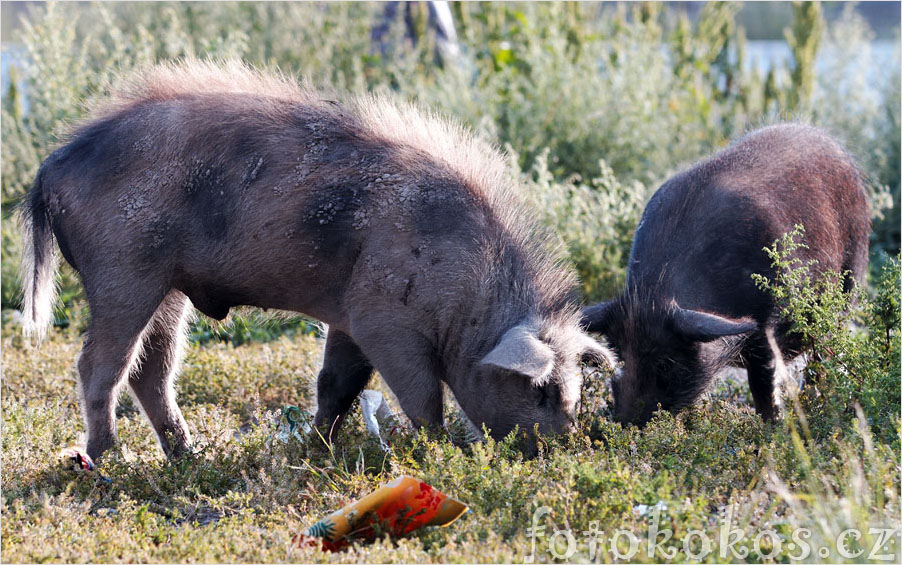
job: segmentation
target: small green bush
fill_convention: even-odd
[[[559,236],[580,276],[583,292],[588,301],[598,301],[619,294],[625,283],[625,277],[632,237],[650,192],[638,180],[628,184],[620,181],[604,160],[598,162],[599,174],[587,183],[574,176],[563,182],[557,181],[548,168],[548,150],[539,155],[529,174],[522,177],[525,192],[541,213],[544,220]]]
[[[755,279],[760,288],[771,293],[781,306],[781,315],[792,324],[792,331],[800,334],[809,351],[809,358],[805,371],[805,384],[798,399],[805,423],[816,438],[827,438],[843,428],[860,410],[879,439],[898,448],[898,431],[901,366],[899,292],[902,281],[898,256],[887,261],[875,281],[871,295],[862,286],[849,293],[843,291],[843,273],[831,273],[816,277],[812,272],[814,261],[805,264],[793,254],[804,245],[798,241],[805,229],[797,226],[767,250],[777,273],[773,281],[759,275]]]

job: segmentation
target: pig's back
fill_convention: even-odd
[[[47,161],[48,203],[59,220],[56,230],[84,252],[73,262],[85,265],[91,257],[116,257],[120,248],[137,249],[136,262],[159,265],[212,296],[224,288],[237,304],[267,284],[267,294],[284,298],[292,293],[267,281],[292,280],[298,288],[329,287],[337,302],[345,293],[344,283],[362,271],[377,282],[359,286],[399,295],[398,302],[414,303],[415,292],[406,289],[411,280],[428,283],[426,274],[457,290],[452,302],[449,292],[431,293],[454,307],[478,294],[493,297],[489,287],[507,285],[548,309],[575,306],[573,276],[562,264],[562,253],[518,196],[505,156],[455,122],[409,104],[371,95],[337,97],[236,64],[222,68],[209,64],[190,62],[146,69],[120,81],[58,153]],[[428,273],[411,278],[411,263],[422,264]],[[303,307],[270,303],[270,307],[303,310]],[[90,223],[66,219],[89,217]]]
[[[630,286],[652,289],[676,299],[683,307],[693,307],[734,316],[753,315],[767,316],[771,299],[756,289],[750,274],[772,275],[771,261],[762,250],[798,224],[804,225],[806,248],[797,253],[803,259],[817,259],[819,269],[839,271],[857,266],[870,228],[866,197],[855,164],[835,141],[817,128],[793,124],[768,127],[753,133],[707,160],[667,181],[650,200],[635,235],[627,280]]]

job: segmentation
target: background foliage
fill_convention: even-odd
[[[83,114],[85,100],[100,95],[113,74],[140,64],[181,57],[239,57],[255,65],[277,67],[319,84],[343,89],[384,91],[454,116],[513,155],[526,192],[538,200],[571,251],[589,299],[610,298],[622,284],[632,231],[650,193],[669,175],[726,144],[729,139],[761,124],[788,119],[808,120],[828,128],[856,154],[870,179],[875,213],[874,253],[899,251],[899,65],[875,71],[868,41],[873,37],[865,21],[851,10],[827,29],[819,3],[797,4],[785,33],[793,59],[762,76],[757,65],[749,65],[744,29],[735,22],[740,4],[707,2],[694,21],[659,4],[607,5],[592,3],[454,3],[453,7],[462,55],[456,59],[436,57],[435,37],[428,32],[426,4],[414,3],[409,34],[400,9],[379,49],[371,40],[371,30],[383,18],[384,5],[365,3],[189,3],[51,4],[33,10],[20,35],[26,53],[3,97],[2,201],[4,205],[2,307],[18,305],[17,258],[21,245],[10,214],[64,127]],[[66,305],[81,291],[69,273],[61,280]],[[835,54],[817,68],[817,52],[832,47]]]
[[[17,37],[25,52],[9,70],[2,102],[2,299],[3,315],[2,552],[5,561],[499,561],[521,561],[530,551],[526,530],[535,507],[551,506],[547,527],[571,527],[578,536],[594,524],[604,532],[623,527],[644,538],[655,504],[674,533],[675,561],[687,561],[682,535],[698,529],[717,539],[718,513],[731,504],[735,523],[751,535],[772,528],[786,538],[799,527],[810,528],[812,545],[834,549],[827,558],[813,554],[807,561],[852,561],[835,552],[838,534],[851,527],[866,534],[846,549],[871,551],[877,540],[872,527],[900,528],[900,315],[899,311],[900,73],[897,26],[894,63],[876,69],[868,24],[846,5],[773,4],[792,57],[764,72],[750,57],[739,3],[706,3],[694,19],[656,3],[453,3],[462,56],[438,58],[424,3],[411,4],[409,35],[400,9],[380,50],[370,39],[385,5],[366,3],[174,3],[46,4],[34,7]],[[449,400],[450,434],[431,438],[402,428],[384,454],[354,409],[338,446],[330,449],[313,439],[285,444],[271,441],[272,422],[285,403],[313,409],[313,383],[322,346],[314,324],[240,309],[225,326],[197,319],[179,384],[179,397],[199,450],[179,462],[165,462],[136,406],[125,398],[117,414],[122,442],[103,462],[110,484],[55,464],[58,448],[77,441],[80,430],[74,359],[88,314],[76,277],[62,269],[58,330],[39,351],[23,341],[15,322],[20,292],[16,274],[21,241],[11,213],[66,126],[84,114],[84,101],[99,95],[114,74],[137,65],[186,56],[239,57],[257,66],[272,66],[338,89],[380,91],[446,112],[510,153],[512,173],[569,250],[589,300],[613,296],[623,284],[632,233],[649,195],[665,178],[751,128],[791,118],[828,127],[855,154],[868,177],[875,216],[871,280],[852,303],[829,281],[810,280],[804,265],[793,263],[791,234],[770,250],[781,275],[760,285],[776,296],[811,348],[802,390],[789,389],[784,421],[764,425],[750,407],[746,383],[724,379],[703,403],[678,415],[659,414],[642,430],[611,423],[606,375],[588,375],[577,433],[548,441],[539,457],[525,461],[508,442],[465,443],[466,428]],[[384,540],[333,556],[290,546],[293,533],[400,473],[413,474],[470,504],[473,511],[449,529],[425,531],[398,542]],[[785,545],[772,561],[787,562],[795,551]],[[847,10],[828,24],[822,10]],[[715,552],[708,561],[736,561]]]

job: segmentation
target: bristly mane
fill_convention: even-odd
[[[229,94],[253,96],[259,104],[257,108],[268,111],[266,100],[271,100],[273,114],[287,102],[305,106],[363,136],[395,147],[398,151],[410,154],[413,160],[425,158],[455,175],[472,195],[486,205],[503,233],[503,240],[522,252],[529,272],[526,278],[532,288],[522,290],[532,295],[541,309],[561,317],[566,324],[577,318],[576,277],[566,263],[563,249],[549,231],[541,227],[534,212],[522,203],[510,165],[502,151],[476,137],[458,122],[412,104],[374,94],[342,95],[332,91],[315,89],[280,72],[255,70],[237,60],[217,61],[188,60],[141,68],[121,76],[108,86],[106,94],[90,106],[89,117],[74,128],[73,135],[92,124],[143,103],[199,96]],[[504,273],[500,269],[520,270],[520,266],[495,264],[479,275],[483,277],[503,279],[512,276],[519,281],[524,273]]]

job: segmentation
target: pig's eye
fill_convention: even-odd
[[[670,387],[672,382],[673,376],[671,373],[674,365],[671,360],[659,360],[655,365],[653,373],[657,382],[658,387],[662,389],[666,389]]]
[[[667,374],[670,369],[672,364],[669,359],[660,359],[655,362],[653,368],[653,372],[659,377],[665,377],[666,379]]]
[[[535,389],[536,399],[537,406],[541,408],[547,404],[548,398],[548,394],[547,387],[542,386]]]

